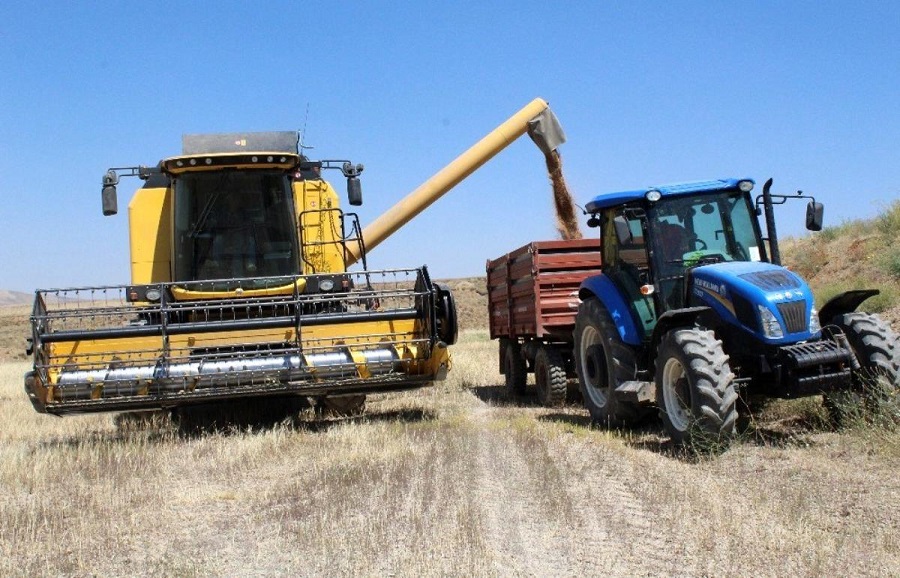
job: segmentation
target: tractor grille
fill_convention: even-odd
[[[801,333],[807,331],[806,300],[795,301],[777,304],[777,307],[786,325],[788,333]]]
[[[771,271],[757,272],[740,275],[741,278],[767,291],[773,291],[797,288],[801,286],[797,278],[786,271],[775,270]]]

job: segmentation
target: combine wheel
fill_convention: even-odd
[[[365,410],[366,395],[349,395],[347,396],[325,397],[320,400],[319,407],[322,411],[328,412],[335,416],[346,417],[354,416],[362,414]]]
[[[504,358],[504,366],[505,384],[507,392],[510,396],[518,396],[524,394],[526,386],[527,372],[526,364],[522,354],[520,345],[513,341],[506,343]]]
[[[825,405],[835,425],[844,425],[854,416],[861,417],[866,409],[877,413],[884,404],[897,405],[900,401],[900,338],[879,316],[866,313],[854,312],[837,316],[832,323],[842,329],[861,366],[860,370],[853,374],[853,391],[835,392],[824,397]]]
[[[677,329],[667,333],[660,344],[656,364],[657,403],[664,423],[674,442],[680,444],[705,440],[720,441],[733,435],[738,415],[736,405],[738,397],[734,384],[734,375],[730,369],[728,356],[723,352],[721,341],[717,340],[712,331],[696,329]]]
[[[636,377],[636,362],[634,349],[622,341],[617,329],[604,305],[594,297],[581,303],[577,312],[574,334],[575,363],[584,402],[593,422],[610,427],[632,424],[642,416],[636,405],[623,401],[617,397],[614,390],[620,384]]]
[[[560,406],[566,401],[567,381],[565,367],[565,362],[560,352],[551,347],[542,346],[536,354],[534,367],[536,387],[540,403],[545,407]]]

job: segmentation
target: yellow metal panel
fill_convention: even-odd
[[[137,191],[129,204],[129,226],[131,257],[131,276],[132,284],[147,284],[171,281],[171,219],[172,193],[170,188],[142,188]]]
[[[340,273],[345,271],[345,252],[342,234],[340,203],[338,196],[329,183],[323,180],[303,180],[294,183],[294,191],[298,213],[297,220],[300,224],[302,274],[325,273]]]

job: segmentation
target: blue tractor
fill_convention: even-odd
[[[771,178],[756,199],[751,196],[755,183],[749,179],[727,179],[656,187],[597,196],[587,204],[588,225],[601,230],[602,272],[583,281],[574,332],[574,358],[582,395],[593,421],[610,426],[626,425],[642,417],[654,402],[673,441],[686,444],[699,434],[728,438],[735,431],[740,390],[768,396],[792,398],[822,394],[834,409],[841,397],[858,396],[871,375],[894,396],[900,386],[900,345],[896,334],[879,317],[855,310],[878,290],[849,291],[830,300],[817,312],[810,287],[800,276],[781,266],[772,206],[794,198],[807,198],[807,229],[821,230],[823,207],[810,196],[771,194]],[[767,231],[764,238],[757,218],[764,213]]]

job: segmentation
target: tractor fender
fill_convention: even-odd
[[[592,297],[598,298],[603,304],[609,313],[622,341],[633,346],[640,346],[642,342],[642,335],[627,303],[621,292],[608,276],[600,274],[589,277],[583,281],[579,289],[579,297],[583,302]]]
[[[666,333],[673,329],[678,328],[694,327],[698,317],[702,314],[711,310],[711,308],[706,306],[693,307],[667,311],[659,317],[653,331],[651,338],[651,352],[655,351],[659,344],[662,340]]]
[[[819,316],[820,322],[823,326],[832,322],[835,317],[847,313],[854,312],[861,303],[867,299],[880,293],[878,289],[867,289],[865,290],[852,290],[844,292],[833,297],[824,304],[819,311]]]

